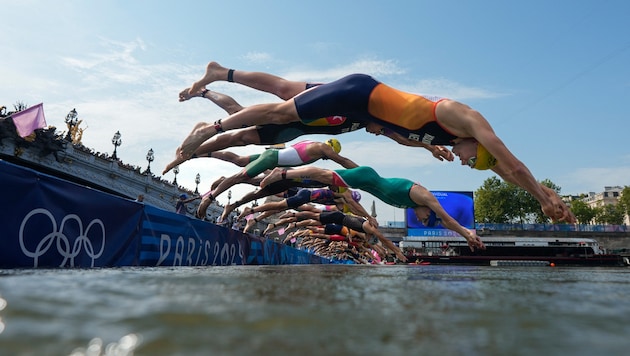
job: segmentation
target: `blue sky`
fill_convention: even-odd
[[[125,163],[146,167],[145,155],[150,147],[156,152],[152,170],[159,173],[197,121],[215,121],[225,114],[209,101],[200,99],[179,104],[177,94],[203,74],[206,63],[211,60],[236,69],[265,71],[296,80],[329,81],[354,72],[368,73],[389,85],[412,92],[445,96],[464,102],[482,112],[511,151],[528,166],[538,180],[549,179],[562,188],[562,195],[602,191],[605,186],[630,185],[629,113],[630,87],[630,1],[410,1],[398,4],[390,1],[328,1],[306,2],[284,1],[160,1],[0,0],[3,16],[0,38],[0,103],[10,108],[19,100],[31,106],[43,101],[48,124],[65,130],[64,117],[74,107],[86,128],[82,143],[100,152],[112,153],[111,137],[119,129],[123,142],[117,152]],[[381,175],[410,178],[433,190],[476,191],[493,172],[472,171],[456,162],[440,162],[422,149],[403,147],[389,140],[362,131],[338,136],[344,146],[341,153],[363,165],[373,166]],[[177,182],[194,190],[194,175],[201,174],[203,192],[216,177],[237,173],[237,166],[210,159],[197,159],[181,165]],[[230,83],[213,83],[208,88],[231,95],[244,105],[280,100],[270,95]],[[376,201],[379,222],[403,219],[402,211]],[[233,150],[243,154],[258,152],[263,148],[254,146]],[[233,188],[233,199],[252,188],[243,185]],[[365,193],[362,203],[369,208],[373,198]],[[321,167],[334,168],[333,164],[323,163]],[[163,177],[172,181],[173,172]]]

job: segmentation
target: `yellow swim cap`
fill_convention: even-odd
[[[339,153],[341,150],[341,145],[340,143],[337,139],[333,138],[332,138],[326,141],[327,146],[328,145],[337,153]]]
[[[482,144],[478,143],[477,149],[476,160],[475,164],[472,168],[479,170],[486,170],[491,168],[495,166],[497,162],[496,158],[491,154],[489,152]]]

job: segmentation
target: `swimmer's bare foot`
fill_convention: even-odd
[[[221,215],[220,219],[223,220],[227,219],[234,210],[235,209],[239,206],[238,202],[234,202],[234,203],[228,205],[227,204],[223,210],[223,212]]]
[[[236,203],[231,203],[233,204],[226,205],[223,211],[221,217],[220,215],[220,220],[226,220],[231,212],[237,207]]]
[[[193,95],[199,91],[204,87],[209,84],[215,81],[223,80],[227,80],[228,72],[229,69],[222,66],[216,62],[212,61],[207,64],[206,71],[203,77],[194,83],[191,87],[189,91],[190,94]]]
[[[178,157],[182,159],[189,159],[194,153],[197,148],[206,140],[214,136],[217,132],[214,124],[210,124],[202,122],[196,124],[191,132],[185,139],[182,144],[177,150]]]
[[[293,233],[291,233],[287,235],[283,241],[283,244],[285,244],[295,237]]]
[[[263,232],[263,235],[266,235],[275,229],[276,227],[275,223],[270,223]]]
[[[203,220],[205,218],[207,211],[208,208],[213,201],[214,199],[212,195],[213,194],[209,194],[203,198],[197,209],[196,216],[198,218]]]
[[[289,222],[287,226],[285,227],[285,231],[298,229],[297,224],[299,222],[295,221],[292,221],[294,222]]]
[[[254,213],[252,208],[248,207],[246,207],[242,210],[244,211],[237,217],[237,220],[241,220],[242,219],[246,216]]]
[[[256,218],[252,218],[252,219],[247,220],[246,224],[243,230],[243,232],[247,233],[258,221],[257,222]]]
[[[290,217],[294,217],[296,216],[296,212],[294,211],[286,211],[278,217],[278,219],[282,219]]]
[[[273,169],[271,173],[266,176],[260,183],[260,187],[263,188],[272,183],[283,179],[283,174],[286,175],[286,169],[277,167]]]
[[[190,100],[191,98],[200,96],[201,92],[201,90],[200,90],[197,92],[192,92],[191,93],[190,88],[186,88],[180,92],[179,95],[179,102]]]
[[[225,176],[221,176],[221,177],[214,181],[211,186],[211,190],[213,190],[214,191],[218,185],[226,179],[226,177]]]
[[[222,214],[219,218],[218,220],[221,221],[226,221],[227,219],[228,214]]]

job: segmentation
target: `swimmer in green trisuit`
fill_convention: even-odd
[[[427,221],[431,210],[441,219],[443,225],[447,228],[458,233],[466,239],[471,250],[480,249],[485,249],[485,245],[475,233],[459,224],[456,220],[447,213],[431,192],[419,184],[405,178],[383,178],[371,167],[363,166],[341,170],[330,170],[309,166],[289,170],[280,168],[276,168],[266,177],[261,181],[261,187],[274,182],[285,179],[309,179],[316,180],[334,187],[341,187],[359,189],[370,193],[387,204],[401,208],[413,208],[415,214],[419,221]]]

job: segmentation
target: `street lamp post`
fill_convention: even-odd
[[[196,185],[195,194],[199,194],[198,187],[198,186],[200,182],[200,175],[198,172],[195,178],[195,181]]]
[[[232,196],[232,194],[231,190],[228,190],[228,195],[227,193],[228,201],[228,205],[230,205],[230,201]]]
[[[112,139],[112,144],[114,145],[114,149],[112,157],[112,159],[117,160],[117,147],[121,145],[122,144],[121,135],[119,131],[117,131],[114,135]]]
[[[177,186],[177,177],[176,179],[178,172],[179,174],[179,166],[175,166],[173,169],[173,170],[175,177],[173,183],[173,184]]]
[[[151,149],[147,152],[146,159],[148,161],[148,165],[145,173],[150,174],[151,174],[150,167],[151,162],[154,160],[154,152],[151,147]]]
[[[73,108],[67,115],[65,119],[65,121],[68,127],[68,131],[66,136],[66,140],[71,142],[72,140],[72,135],[73,129],[76,125],[78,121],[78,116],[77,112],[75,108]]]

